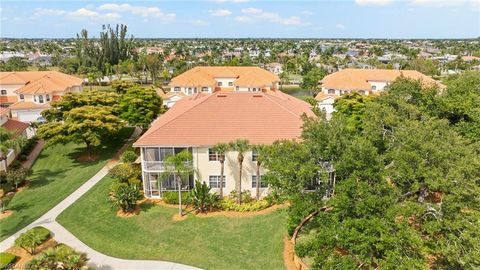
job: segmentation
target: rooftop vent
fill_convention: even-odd
[[[263,94],[254,94],[253,97],[263,97]]]
[[[217,97],[227,97],[227,95],[225,94],[217,94]]]

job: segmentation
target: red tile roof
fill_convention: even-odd
[[[10,110],[9,108],[1,107],[0,108],[0,114],[1,116],[8,115],[9,115]]]
[[[247,139],[254,144],[270,144],[276,140],[283,139],[297,139],[301,136],[303,122],[301,118],[303,114],[314,116],[308,103],[278,91],[258,92],[222,92],[206,95],[197,94],[193,96],[184,98],[179,101],[166,113],[157,119],[149,130],[136,141],[135,146],[209,146],[222,142],[229,142],[238,138]]]
[[[50,108],[50,105],[47,103],[41,104],[33,103],[35,102],[20,101],[9,106],[10,109],[13,110],[32,109],[45,109]]]
[[[1,126],[7,130],[16,134],[22,134],[29,126],[29,124],[27,123],[12,119],[9,119]]]
[[[17,96],[0,96],[0,103],[14,103],[18,101],[18,100]]]
[[[64,91],[73,86],[80,86],[82,83],[82,79],[74,76],[55,71],[33,71],[29,72],[0,72],[0,84],[25,85],[15,91],[18,94],[51,93],[57,91]]]

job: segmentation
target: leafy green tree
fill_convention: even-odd
[[[119,94],[123,94],[128,91],[127,90],[136,86],[137,84],[131,81],[121,80],[113,80],[111,84],[111,88],[114,90]]]
[[[300,87],[304,89],[311,90],[314,92],[319,89],[319,84],[323,77],[327,75],[327,73],[324,69],[318,68],[313,68],[304,75],[302,79],[302,83],[301,83]]]
[[[76,251],[70,247],[63,244],[60,244],[56,246],[48,249],[32,259],[26,266],[26,269],[37,269],[44,270],[51,269],[74,270],[85,270],[90,269],[87,265],[89,259],[88,258],[85,253],[81,253]]]
[[[223,183],[225,183],[224,174],[225,156],[227,152],[229,149],[229,145],[224,143],[218,143],[213,147],[214,151],[218,154],[218,159],[221,165],[221,174],[220,172],[221,182],[219,188],[219,194],[222,199],[223,197]]]
[[[112,107],[104,106],[91,106],[87,105],[80,107],[74,108],[69,111],[64,113],[62,122],[51,122],[41,125],[37,132],[38,136],[46,140],[48,144],[66,143],[72,141],[82,142],[86,145],[86,149],[90,159],[92,156],[93,147],[101,146],[103,140],[118,132],[124,125],[120,119],[112,113]]]
[[[238,178],[236,182],[237,201],[238,205],[242,203],[241,192],[242,194],[242,185],[241,187],[242,178],[243,164],[245,152],[249,150],[250,148],[249,141],[244,139],[237,139],[237,140],[230,142],[229,145],[232,150],[237,152],[237,160],[239,167],[239,174]]]
[[[6,181],[11,184],[16,188],[14,189],[18,189],[18,185],[22,184],[26,179],[29,173],[29,170],[24,168],[20,168],[16,169],[10,170],[6,173]]]
[[[3,161],[3,165],[5,169],[6,172],[8,173],[7,157],[10,150],[10,149],[17,150],[22,148],[26,143],[26,139],[24,136],[15,134],[9,131],[2,127],[0,127],[0,161]]]
[[[149,127],[153,120],[155,120],[159,114],[163,113],[164,109],[161,97],[152,89],[148,89],[140,87],[132,87],[127,90],[126,93],[121,96],[118,107],[119,116],[133,126],[137,126],[145,129]]]
[[[364,122],[366,103],[370,101],[373,97],[369,95],[361,95],[357,92],[351,92],[353,93],[346,94],[335,100],[334,105],[335,110],[334,114],[342,114],[346,118],[347,122],[347,127],[352,130],[361,131],[362,129],[362,123]]]
[[[219,195],[214,193],[210,193],[211,188],[204,182],[196,181],[195,186],[190,192],[190,198],[194,207],[196,211],[204,213],[210,211],[214,208],[218,206],[220,199]]]
[[[0,71],[26,71],[28,68],[28,64],[26,60],[24,58],[15,56],[10,58],[5,62],[7,63],[0,63]]]
[[[193,157],[191,153],[185,150],[177,154],[167,157],[164,162],[165,170],[165,175],[169,175],[173,174],[175,177],[175,181],[177,185],[178,192],[179,210],[179,215],[181,216],[183,215],[182,206],[182,194],[181,189],[182,191],[183,180],[188,180],[189,176],[195,172],[192,163]]]

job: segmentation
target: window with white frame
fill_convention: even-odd
[[[218,153],[211,148],[210,147],[208,151],[209,157],[209,161],[218,161]]]
[[[221,181],[221,176],[219,175],[210,175],[209,178],[209,186],[212,188],[220,188],[220,183],[222,183],[222,187],[225,188],[225,176],[223,177],[223,181]]]
[[[217,85],[221,87],[222,86],[222,82],[218,82],[218,84]]]
[[[258,153],[255,149],[253,150],[252,151],[252,161],[257,161],[258,157]]]
[[[22,101],[24,99],[24,95],[22,94],[21,93],[19,97]]]
[[[229,87],[230,86],[233,86],[233,82],[228,82]]]
[[[7,95],[7,90],[1,90],[1,95]]]
[[[257,175],[252,175],[251,179],[252,181],[252,188],[256,188],[257,186]],[[265,184],[262,180],[263,176],[261,174],[260,177],[260,188],[267,188],[268,186],[266,182]]]
[[[208,90],[209,92],[208,87],[202,87],[202,92],[208,92]]]
[[[50,96],[48,93],[46,96],[46,100],[47,102],[50,101]]]
[[[39,103],[44,103],[43,95],[39,95],[38,98],[39,96]]]
[[[190,95],[194,94],[193,93],[193,90],[190,86],[187,90],[187,94]]]
[[[373,91],[377,90],[377,87],[374,85],[373,84],[372,89]]]
[[[236,91],[239,91],[240,90],[239,86],[236,86]]]
[[[328,94],[335,94],[335,90],[333,89],[328,89]]]
[[[174,87],[174,91],[177,92],[179,92],[180,91],[180,87]]]
[[[37,102],[37,96],[36,95],[32,96],[34,97],[34,102]]]
[[[364,90],[360,90],[359,93],[361,95],[365,95],[365,91]]]

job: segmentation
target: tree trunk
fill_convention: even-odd
[[[180,176],[177,175],[177,180],[178,190],[179,194],[178,192],[179,200],[179,215],[182,216],[183,216],[182,209],[182,203],[181,186],[182,181],[180,177]]]
[[[5,171],[5,173],[8,173],[8,167],[7,160],[8,156],[4,159],[3,160]]]
[[[260,198],[260,170],[261,162],[257,160],[257,164],[256,177],[256,199],[259,200]]]
[[[220,188],[219,195],[220,193],[220,198],[223,198],[223,191],[224,175],[224,161],[223,159],[220,161],[221,165],[221,179]]]
[[[241,196],[242,187],[241,189],[242,178],[243,160],[244,159],[239,159],[239,176],[237,188],[237,203],[240,204],[242,203]]]
[[[91,144],[89,142],[85,142],[86,146],[86,148],[89,161],[90,160],[92,159],[92,155]]]

